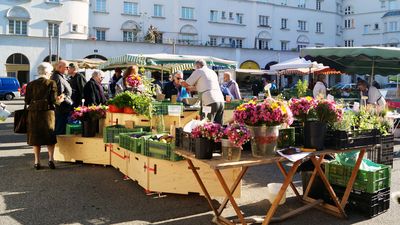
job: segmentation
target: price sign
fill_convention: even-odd
[[[359,102],[354,102],[353,105],[353,110],[357,112],[359,111],[360,106]]]
[[[178,105],[168,105],[168,115],[171,116],[181,116],[182,110],[182,106]]]
[[[209,113],[211,113],[211,107],[209,106],[203,106],[202,108],[202,112],[206,114],[207,115]]]

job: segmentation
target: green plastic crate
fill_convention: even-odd
[[[239,105],[243,104],[244,101],[233,101],[229,102],[225,102],[224,106],[224,110],[235,110]]]
[[[390,187],[391,172],[389,166],[379,164],[375,164],[381,168],[376,171],[371,171],[359,170],[354,184],[352,189],[362,191],[369,193],[374,193],[384,189]],[[325,173],[327,177],[331,184],[340,185],[338,186],[346,187],[351,176],[352,171],[354,167],[341,165],[336,162],[325,163]]]
[[[179,156],[180,155],[175,154],[174,149],[175,147],[173,143],[163,143],[158,141],[146,140],[145,139],[144,155],[155,158],[172,161],[178,161],[183,160],[183,157]]]
[[[82,132],[82,125],[80,124],[67,124],[66,127],[66,134],[69,135],[81,134]]]
[[[143,132],[143,129],[141,128],[132,128],[134,129],[125,128],[125,126],[119,125],[115,125],[113,126],[109,126],[104,128],[103,131],[103,139],[104,143],[119,143],[119,137],[118,137],[120,133],[135,132]]]
[[[153,102],[154,111],[154,115],[168,115],[168,106],[171,105],[176,105],[181,106],[182,111],[180,112],[183,113],[183,103],[179,103],[163,102]]]
[[[143,149],[144,147],[144,140],[146,136],[144,136],[137,138],[132,137],[129,135],[136,134],[143,134],[148,136],[148,135],[152,133],[144,132],[132,132],[128,133],[120,133],[119,136],[119,144],[121,147],[133,152],[137,153],[141,153],[145,151]]]

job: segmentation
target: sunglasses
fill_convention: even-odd
[[[182,80],[184,78],[175,78],[178,80]]]

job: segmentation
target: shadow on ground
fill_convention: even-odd
[[[0,167],[3,174],[8,174],[0,178],[0,192],[4,199],[6,213],[0,212],[1,217],[8,216],[22,224],[68,224],[72,223],[87,224],[110,224],[126,222],[133,224],[144,224],[190,216],[210,211],[205,198],[195,194],[191,195],[167,195],[161,198],[157,195],[147,196],[142,188],[131,180],[123,180],[123,176],[114,168],[108,167],[66,163],[59,163],[56,170],[51,170],[47,168],[37,171],[33,170],[33,154],[28,154],[22,157],[16,157],[0,158]],[[196,224],[210,224],[212,214],[196,217]],[[190,218],[168,223],[172,224],[192,224],[187,222]],[[42,159],[46,159],[46,153],[42,153]],[[42,165],[46,165],[48,161],[42,161]],[[218,207],[218,201],[212,202]]]

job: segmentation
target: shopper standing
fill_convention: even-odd
[[[57,86],[55,82],[49,79],[53,68],[50,63],[44,62],[37,67],[39,78],[29,83],[28,84],[26,89],[25,102],[28,110],[27,125],[27,141],[28,145],[33,146],[34,155],[35,157],[34,168],[38,170],[41,168],[40,161],[40,151],[42,145],[47,145],[49,160],[48,164],[51,169],[55,169],[53,154],[55,145],[57,142],[55,132],[55,106],[56,102],[60,103],[64,100],[62,95],[57,97]]]
[[[65,74],[68,68],[67,66],[67,62],[61,59],[57,64],[54,72],[50,79],[55,81],[57,86],[57,96],[63,95],[64,101],[58,106],[56,106],[55,115],[56,124],[55,125],[55,131],[56,135],[65,134],[66,130],[66,125],[68,121],[68,117],[73,110],[73,103],[71,98],[72,94],[72,89],[70,85],[65,76]]]
[[[116,93],[116,85],[118,81],[122,78],[122,70],[120,68],[116,68],[115,71],[115,72],[110,81],[109,87],[111,95],[111,96],[108,97],[114,97]]]
[[[103,88],[101,84],[101,82],[104,78],[104,77],[101,71],[94,71],[92,75],[92,77],[87,83],[84,88],[84,94],[85,104],[86,106],[97,105],[105,104],[106,103],[106,99]]]
[[[240,92],[239,87],[236,81],[232,79],[232,74],[229,72],[224,72],[223,76],[224,82],[224,87],[228,88],[231,95],[232,95],[233,99],[238,100],[236,99],[241,99],[241,95]]]
[[[83,74],[82,74],[78,72],[79,68],[77,64],[75,63],[70,63],[68,67],[68,75],[72,78],[68,79],[72,89],[72,93],[71,98],[73,102],[73,107],[77,107],[80,106],[83,98],[83,89],[87,81]]]
[[[325,82],[325,75],[319,75],[317,79],[317,81],[313,89],[313,97],[315,98],[324,99],[326,98],[327,86]]]

